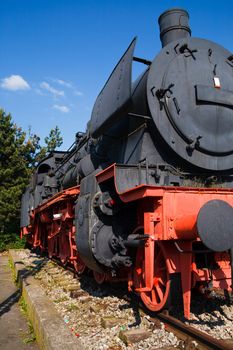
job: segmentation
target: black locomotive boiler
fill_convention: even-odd
[[[172,9],[165,12],[159,17],[160,35],[162,48],[152,62],[134,55],[136,37],[131,43],[117,65],[97,98],[85,133],[77,132],[74,145],[66,152],[55,152],[39,163],[22,199],[21,222],[21,232],[32,246],[47,252],[50,257],[56,256],[65,264],[70,263],[80,273],[89,268],[99,284],[107,280],[126,280],[129,288],[139,295],[148,309],[159,312],[165,305],[172,291],[172,280],[180,280],[185,315],[189,319],[191,291],[195,286],[200,285],[207,289],[220,288],[231,291],[233,232],[233,145],[233,55],[223,47],[211,41],[192,37],[188,21],[190,15],[183,9]],[[132,83],[131,74],[133,60],[145,64],[145,71]]]

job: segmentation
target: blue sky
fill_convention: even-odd
[[[84,131],[91,114],[92,107],[97,96],[112,70],[134,36],[138,36],[135,55],[152,60],[161,48],[157,19],[164,10],[173,7],[181,7],[187,9],[190,15],[190,24],[193,36],[207,38],[217,42],[233,52],[232,24],[233,2],[226,0],[185,0],[132,1],[128,0],[109,1],[99,0],[0,0],[0,42],[1,46],[0,65],[0,106],[12,115],[14,121],[26,131],[29,127],[43,139],[49,133],[50,129],[58,125],[61,131],[64,141],[62,149],[68,148],[74,140],[74,136],[77,131]]]

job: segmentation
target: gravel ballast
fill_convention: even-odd
[[[41,258],[27,250],[18,251],[19,260],[27,267],[32,269],[38,266],[35,277],[54,306],[63,321],[64,325],[78,342],[77,344],[82,344],[83,349],[98,350],[120,350],[128,349],[137,350],[144,349],[177,348],[183,348],[183,343],[173,333],[165,331],[165,326],[157,327],[154,323],[150,321],[150,316],[139,310],[136,304],[126,301],[124,297],[127,293],[127,286],[122,284],[118,285],[98,285],[91,276],[82,276],[78,279],[70,272],[64,269],[46,258]],[[224,304],[223,299],[216,298],[216,301],[210,300],[205,305],[206,309],[201,308],[204,303],[202,299],[195,301],[195,306],[192,305],[192,319],[187,323],[219,339],[226,339],[233,338],[233,306]]]

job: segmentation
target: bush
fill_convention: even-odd
[[[14,234],[0,234],[0,252],[11,249],[23,249],[25,246],[26,242],[26,238],[24,236],[23,239],[21,239],[18,234],[12,233]]]

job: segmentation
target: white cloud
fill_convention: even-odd
[[[71,110],[66,106],[62,105],[58,105],[56,104],[52,106],[54,107],[53,108],[58,110],[59,111],[63,113],[67,113]]]
[[[83,92],[82,92],[76,88],[74,83],[69,81],[69,82],[66,81],[61,79],[53,78],[47,78],[51,81],[55,83],[65,87],[66,88],[67,88],[71,89],[76,96],[82,96],[84,95]]]
[[[72,84],[69,82],[67,82],[61,79],[53,79],[54,82],[59,84],[68,88],[72,88]]]
[[[64,91],[60,90],[58,90],[54,88],[49,84],[47,82],[43,82],[40,84],[40,88],[48,91],[51,93],[55,96],[64,96]]]
[[[20,90],[28,90],[30,89],[30,85],[28,84],[26,80],[25,80],[19,75],[12,75],[10,76],[5,78],[1,80],[1,86],[4,90],[5,89],[13,91]]]
[[[81,91],[77,90],[76,91],[75,89],[74,94],[78,96],[83,96],[83,93]]]
[[[35,91],[38,95],[45,96],[47,95],[41,91],[43,90],[36,88],[35,87]]]

